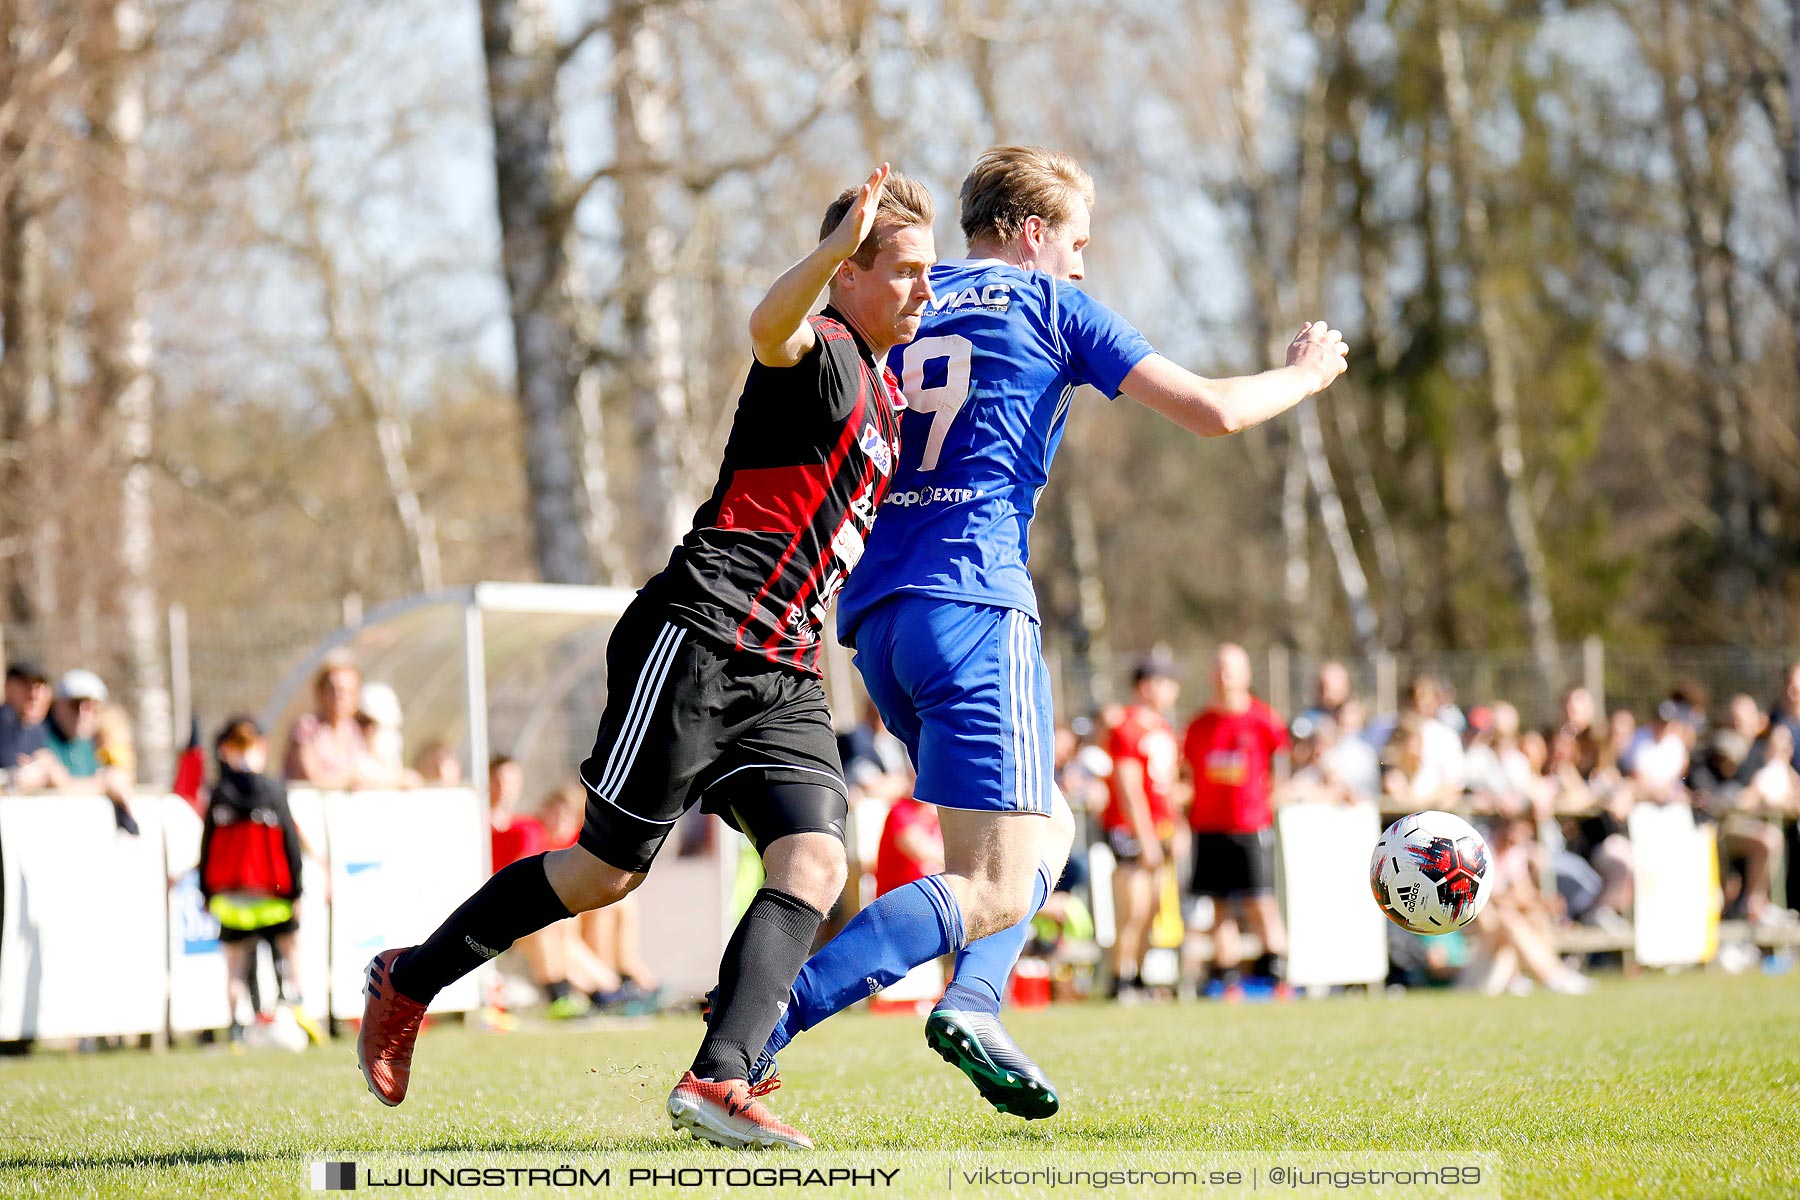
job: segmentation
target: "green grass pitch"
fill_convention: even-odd
[[[1491,1151],[1506,1196],[1792,1196],[1800,1191],[1800,977],[1688,975],[1610,982],[1589,998],[1433,995],[1231,1007],[1213,1004],[1139,1008],[1072,1006],[1010,1016],[1010,1027],[1064,1089],[1060,1116],[1031,1124],[991,1113],[964,1079],[928,1052],[916,1019],[846,1014],[804,1038],[782,1057],[786,1085],[771,1104],[832,1152],[909,1154],[987,1148],[1021,1152]],[[737,1164],[747,1159],[674,1138],[661,1102],[698,1042],[699,1019],[669,1017],[630,1027],[487,1035],[448,1026],[424,1034],[407,1104],[390,1112],[365,1092],[347,1039],[299,1056],[268,1052],[237,1057],[217,1052],[46,1054],[0,1061],[0,1195],[312,1195],[306,1159],[417,1151],[485,1152],[499,1163],[546,1154],[594,1164],[634,1152],[668,1150],[679,1162]],[[925,1180],[884,1194],[941,1195]],[[392,1188],[394,1196],[456,1193]]]

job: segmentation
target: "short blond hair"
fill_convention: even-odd
[[[1095,202],[1094,181],[1074,157],[1061,151],[1037,146],[1010,145],[993,147],[983,153],[960,186],[960,224],[965,237],[971,244],[985,240],[1008,242],[1019,235],[1028,217],[1037,215],[1052,228],[1059,228],[1073,216],[1077,200],[1091,209]]]
[[[935,220],[935,204],[928,189],[921,183],[896,171],[891,171],[887,178],[872,230],[848,261],[865,270],[872,266],[885,238],[900,229],[916,227],[930,228]],[[861,185],[844,190],[829,206],[822,221],[819,238],[822,243],[839,225],[859,198]]]

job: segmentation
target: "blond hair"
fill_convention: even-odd
[[[888,175],[871,232],[848,261],[865,270],[872,266],[885,237],[900,229],[915,227],[929,228],[935,220],[935,205],[928,189],[921,183],[896,171]],[[856,202],[861,191],[860,186],[844,190],[829,206],[821,223],[820,242],[825,241],[838,226]]]
[[[334,652],[326,656],[314,674],[312,686],[314,697],[318,696],[333,675],[341,671],[348,671],[355,677],[359,686],[362,680],[362,673],[352,658],[342,653]]]
[[[1019,235],[1028,216],[1039,216],[1052,230],[1060,227],[1073,216],[1077,199],[1091,209],[1096,200],[1093,179],[1070,154],[1045,147],[1012,145],[992,147],[982,154],[965,179],[960,190],[960,224],[968,243],[990,240],[1006,243]]]

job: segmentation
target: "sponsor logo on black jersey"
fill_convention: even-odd
[[[892,474],[893,459],[892,446],[873,423],[866,425],[860,439],[860,448],[882,475],[887,476]]]

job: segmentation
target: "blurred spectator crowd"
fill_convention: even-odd
[[[112,801],[119,828],[135,836],[138,827],[131,813],[131,792],[136,769],[129,721],[123,709],[110,701],[108,686],[93,672],[82,668],[69,669],[54,678],[35,662],[15,661],[7,665],[0,715],[0,791],[54,791],[105,795]]]
[[[1800,942],[1787,867],[1800,852],[1800,661],[1762,698],[1746,692],[1715,699],[1698,682],[1678,682],[1652,712],[1603,711],[1586,688],[1564,692],[1558,721],[1528,728],[1515,705],[1497,697],[1463,697],[1429,675],[1408,680],[1397,713],[1371,713],[1344,663],[1324,662],[1305,708],[1287,717],[1250,693],[1250,660],[1240,647],[1225,646],[1214,657],[1207,703],[1182,713],[1175,664],[1154,656],[1136,665],[1129,699],[1059,726],[1056,741],[1057,780],[1077,815],[1079,831],[1072,861],[1040,923],[1034,952],[1060,963],[1093,964],[1085,983],[1128,1004],[1189,994],[1233,1000],[1290,994],[1280,975],[1285,942],[1273,871],[1273,814],[1286,804],[1375,804],[1385,822],[1406,813],[1436,808],[1465,816],[1489,839],[1493,884],[1484,917],[1458,933],[1429,939],[1390,929],[1391,986],[1459,986],[1489,991],[1588,991],[1587,972],[1630,946],[1634,864],[1628,817],[1634,805],[1682,806],[1716,833],[1724,918],[1773,948]],[[866,895],[845,897],[850,906],[943,866],[932,809],[916,802],[904,750],[869,708],[841,746],[852,793],[853,844],[879,847],[861,867]],[[1104,955],[1092,943],[1096,907],[1109,911],[1113,938]],[[1111,867],[1105,896],[1095,896],[1090,866],[1102,853]],[[1771,950],[1763,966],[1781,968],[1792,958]]]
[[[108,686],[94,671],[74,667],[54,677],[29,660],[8,664],[0,713],[0,791],[98,793],[111,797],[127,821],[137,769],[130,720],[125,708],[111,700]],[[329,789],[393,788],[454,785],[463,782],[463,766],[447,742],[432,739],[419,748],[410,767],[403,758],[400,704],[391,686],[365,682],[351,659],[330,659],[313,677],[313,706],[288,729],[280,772],[285,781]],[[188,753],[197,753],[202,745],[196,722]],[[195,799],[198,779],[191,787],[178,783],[175,790]]]
[[[1390,929],[1391,985],[1585,992],[1587,959],[1563,952],[1574,942],[1611,954],[1630,944],[1634,867],[1629,816],[1635,805],[1682,806],[1715,831],[1725,919],[1740,921],[1766,946],[1800,945],[1788,867],[1800,852],[1800,661],[1762,698],[1748,692],[1713,698],[1698,682],[1678,682],[1652,712],[1604,711],[1584,687],[1565,692],[1556,722],[1529,728],[1506,699],[1462,696],[1429,675],[1408,680],[1398,712],[1372,713],[1342,662],[1322,663],[1306,706],[1290,717],[1252,694],[1249,655],[1230,644],[1214,653],[1205,705],[1183,709],[1176,664],[1154,655],[1135,665],[1128,700],[1058,726],[1056,776],[1078,819],[1072,859],[1041,915],[1030,954],[1051,963],[1066,995],[1099,989],[1127,1004],[1191,994],[1231,1000],[1290,994],[1281,977],[1285,938],[1276,888],[1274,814],[1288,804],[1374,804],[1384,819],[1430,808],[1463,814],[1489,839],[1493,885],[1483,918],[1459,933],[1427,939]],[[121,831],[137,833],[131,810],[135,765],[129,720],[96,673],[77,667],[53,676],[33,662],[9,663],[0,713],[0,791],[97,793],[110,799]],[[329,659],[314,676],[311,708],[294,721],[269,766],[283,780],[331,790],[460,785],[464,766],[446,742],[430,740],[405,760],[399,703],[391,687],[364,681],[352,660]],[[851,793],[851,883],[821,938],[877,895],[944,868],[936,810],[916,797],[906,752],[867,703],[839,744]],[[488,1008],[491,1022],[539,1001],[555,1016],[654,1011],[663,992],[638,953],[636,914],[629,902],[561,924],[520,943]],[[528,811],[521,765],[501,755],[488,764],[493,868],[575,840],[585,799],[574,781],[552,788]],[[206,817],[206,767],[197,729],[176,788]],[[704,852],[714,832],[698,815],[676,832],[677,853]],[[1095,930],[1112,931],[1103,953]]]

